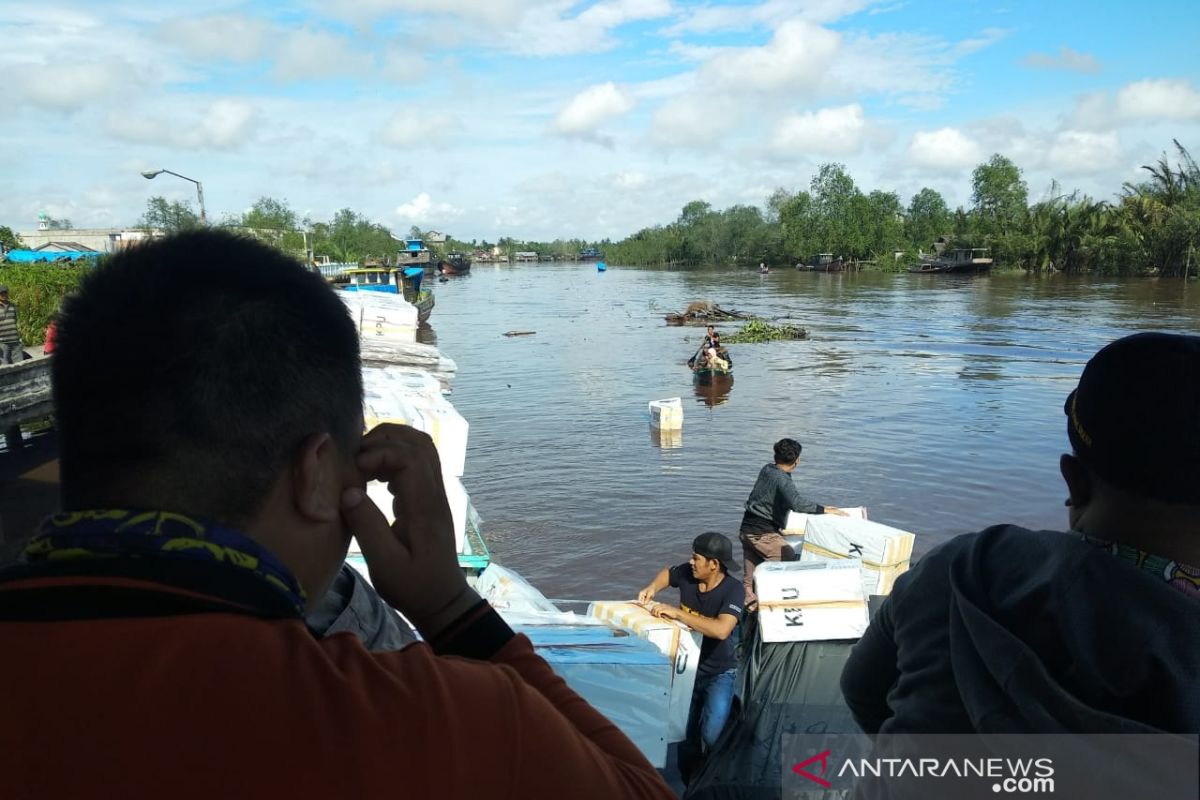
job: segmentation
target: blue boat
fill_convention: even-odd
[[[433,270],[437,264],[432,257],[432,253],[420,238],[407,238],[405,242],[405,246],[397,255],[397,265],[401,267],[420,267],[427,270]]]
[[[597,269],[600,273],[606,271],[607,267],[606,263],[603,261],[598,261],[597,264]]]
[[[417,308],[419,321],[427,321],[435,304],[432,290],[421,286],[425,270],[421,267],[394,268],[382,267],[367,267],[345,270],[350,282],[342,289],[346,291],[367,291],[400,294]]]

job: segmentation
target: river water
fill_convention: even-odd
[[[567,264],[477,265],[470,275],[437,285],[432,325],[439,348],[460,365],[451,400],[471,424],[465,483],[496,560],[517,570],[552,598],[631,598],[663,565],[687,560],[693,536],[708,529],[724,532],[735,540],[745,497],[779,437],[796,437],[805,447],[794,480],[804,494],[827,505],[867,505],[871,519],[914,532],[917,554],[950,537],[998,523],[1061,529],[1067,519],[1057,457],[1067,448],[1063,403],[1090,355],[1113,338],[1139,330],[1196,331],[1200,326],[1200,285],[1149,279],[1113,281],[1016,275],[972,277],[870,273],[819,274],[777,270],[768,275],[723,269],[678,271]],[[809,339],[732,347],[735,379],[727,394],[696,389],[685,363],[701,341],[703,329],[666,326],[663,316],[698,300],[803,325]],[[649,425],[647,401],[678,396],[685,402],[682,434],[660,440]],[[531,336],[505,338],[511,330],[537,331]]]

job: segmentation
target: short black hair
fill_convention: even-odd
[[[210,228],[165,237],[119,252],[85,278],[78,293],[63,303],[52,369],[52,382],[60,440],[62,496],[66,509],[126,504],[127,498],[152,499],[174,510],[229,524],[240,523],[258,510],[279,474],[307,436],[328,431],[344,453],[352,453],[361,430],[362,386],[358,334],[345,306],[321,277],[290,257],[254,240]]]
[[[789,438],[785,438],[778,441],[774,444],[774,460],[776,464],[790,464],[796,461],[799,457],[802,451],[802,445],[796,440]]]

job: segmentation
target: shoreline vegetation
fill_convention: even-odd
[[[686,204],[675,222],[644,228],[619,241],[568,239],[536,243],[503,237],[496,242],[451,239],[429,246],[438,260],[450,252],[497,251],[511,258],[516,251],[537,253],[539,260],[575,260],[584,248],[597,248],[609,263],[670,268],[792,266],[824,253],[845,259],[855,269],[903,272],[943,236],[951,247],[989,247],[997,271],[1056,272],[1074,275],[1188,277],[1200,268],[1200,168],[1185,147],[1175,140],[1173,153],[1143,167],[1143,180],[1124,184],[1109,202],[1052,186],[1032,205],[1020,168],[998,153],[972,171],[970,206],[951,211],[938,191],[924,187],[904,206],[897,192],[862,192],[841,163],[822,163],[805,191],[775,190],[762,208],[743,204],[718,211],[701,199]],[[218,223],[269,243],[309,264],[315,257],[343,263],[389,262],[399,246],[391,230],[346,207],[325,222],[302,218],[283,200],[262,196],[245,214],[228,216]],[[19,328],[26,347],[39,345],[65,294],[77,287],[90,267],[66,263],[31,265],[0,261],[0,283],[8,284],[19,311]],[[167,234],[202,224],[189,204],[152,196],[137,227]],[[23,246],[16,234],[0,226],[0,245],[7,249]],[[414,226],[407,235],[428,240],[430,234]],[[63,239],[70,239],[70,222],[62,222]]]

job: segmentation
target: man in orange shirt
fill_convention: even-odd
[[[470,589],[456,563],[451,519],[436,451],[427,435],[402,426],[382,426],[362,437],[362,388],[357,334],[341,302],[319,278],[268,246],[206,229],[160,240],[118,254],[88,277],[61,314],[52,377],[60,435],[62,513],[49,517],[16,560],[0,568],[0,682],[11,690],[0,718],[0,793],[6,798],[102,796],[131,798],[256,796],[299,797],[671,797],[670,790],[628,739],[573,691]],[[378,593],[412,622],[426,640],[395,652],[370,653],[348,632],[316,640],[302,620],[342,565],[352,533],[361,543]],[[391,527],[363,490],[372,478],[389,482],[397,521]]]

